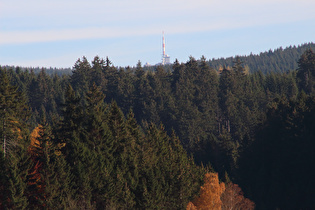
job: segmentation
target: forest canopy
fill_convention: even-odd
[[[222,209],[238,208],[243,209],[315,209],[313,197],[315,193],[315,171],[312,166],[315,162],[315,56],[312,44],[268,52],[277,56],[273,58],[274,68],[259,66],[259,61],[264,60],[268,53],[246,57],[236,57],[231,60],[209,61],[204,56],[198,60],[192,57],[185,63],[174,62],[171,66],[156,66],[146,70],[140,63],[134,68],[115,67],[107,57],[103,59],[97,56],[91,62],[84,57],[77,60],[71,74],[47,73],[43,68],[39,72],[20,68],[0,67],[0,132],[1,136],[0,173],[0,208],[116,209],[195,209],[210,205],[209,201],[215,201],[215,208]],[[304,50],[295,61],[296,52]]]

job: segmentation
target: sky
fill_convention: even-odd
[[[186,62],[191,56],[197,59],[204,55],[207,59],[245,55],[256,54],[281,47],[286,47],[315,41],[315,0],[161,0],[157,1],[143,0],[29,0],[0,0],[0,65],[10,65],[28,67],[49,67],[64,68],[73,67],[75,62],[84,56],[91,62],[96,55],[102,58],[108,57],[115,66],[136,66],[137,62],[155,64],[161,62],[162,50],[162,32],[165,32],[166,54],[170,55],[172,63],[177,59],[181,62]]]

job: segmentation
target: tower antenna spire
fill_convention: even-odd
[[[170,56],[165,53],[165,42],[164,31],[162,31],[162,51],[163,49],[162,54],[162,60],[161,64],[163,65],[168,64],[170,64]]]
[[[164,31],[162,33],[162,37],[163,43],[162,41],[163,53],[163,59],[165,56],[165,44]]]

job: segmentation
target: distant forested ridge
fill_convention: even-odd
[[[234,61],[236,57],[239,57],[244,63],[251,73],[256,71],[260,71],[264,73],[264,74],[274,72],[279,72],[283,73],[287,71],[295,70],[299,67],[297,62],[302,54],[308,49],[315,51],[315,44],[312,42],[309,43],[307,43],[297,46],[293,46],[287,47],[283,49],[282,47],[272,50],[271,48],[269,51],[258,54],[252,54],[244,56],[238,56],[227,58],[213,59],[209,60],[209,65],[215,69],[221,69],[225,66],[228,67],[232,67]]]
[[[215,58],[208,60],[208,65],[216,70],[222,70],[224,67],[229,68],[233,66],[233,63],[236,58],[237,57],[241,59],[245,65],[245,68],[252,73],[256,71],[260,71],[264,73],[264,74],[274,72],[281,72],[283,73],[287,71],[296,70],[298,67],[298,60],[305,50],[310,49],[315,50],[315,44],[312,42],[294,46],[290,46],[283,49],[282,47],[273,50],[271,49],[267,52],[262,52],[259,54],[254,54],[230,57],[228,58]],[[13,69],[18,68],[23,71],[27,70],[32,71],[37,74],[43,69],[47,74],[51,75],[56,74],[60,75],[65,74],[72,74],[72,68],[58,68],[22,67],[6,66],[2,66],[2,68],[10,69],[11,68]],[[155,66],[145,66],[143,71],[154,71]],[[164,67],[166,71],[172,71],[171,65],[165,65]],[[136,67],[127,67],[134,70]]]
[[[290,66],[293,61],[285,57],[278,64],[284,70],[263,72],[260,66],[250,68],[245,57],[235,57],[231,63],[214,66],[204,57],[197,60],[191,56],[186,63],[175,62],[169,66],[156,66],[145,70],[139,62],[135,68],[119,68],[114,66],[108,57],[104,59],[97,56],[90,62],[84,57],[76,61],[71,74],[49,74],[42,68],[39,73],[19,68],[1,68],[0,101],[1,166],[0,183],[0,208],[47,208],[54,207],[72,209],[84,208],[95,209],[192,209],[200,208],[249,209],[273,209],[315,209],[314,193],[315,161],[315,57],[312,44],[303,51],[295,62],[296,68]],[[269,53],[273,55],[290,52],[290,48]],[[262,57],[268,57],[268,53],[262,53]],[[249,56],[258,60],[259,56]]]
[[[46,74],[51,75],[52,75],[56,74],[60,76],[64,74],[71,74],[72,72],[72,68],[55,68],[49,67],[51,68],[39,67],[27,67],[13,66],[5,65],[1,67],[7,69],[16,69],[16,71],[25,71],[34,72],[36,74],[40,73],[40,71],[44,70]]]

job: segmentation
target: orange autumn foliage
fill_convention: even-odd
[[[186,208],[186,210],[197,210],[197,207],[191,202],[189,202]]]
[[[40,156],[43,155],[42,146],[43,146],[39,140],[39,138],[42,138],[43,132],[44,134],[46,128],[43,126],[39,124],[38,126],[34,128],[30,135],[30,144],[28,150],[29,154],[31,154],[32,160],[34,162],[34,166],[30,169],[29,174],[28,186],[29,185],[33,185],[35,189],[34,192],[41,194],[43,191],[45,187],[44,181],[41,175],[43,164],[42,160],[41,160]],[[55,148],[55,149],[54,153],[58,156],[62,154],[61,153],[60,149],[64,147],[66,143],[58,143]],[[48,139],[46,139],[47,146],[50,147],[52,146],[52,140],[50,136],[48,136]]]
[[[223,204],[222,205],[222,210],[229,210],[233,209],[238,210],[252,210],[256,207],[255,206],[254,202],[253,202],[247,198],[244,197],[241,188],[236,184],[234,184],[230,182],[226,184],[226,189],[222,195],[221,198]]]
[[[28,150],[29,152],[32,156],[36,156],[36,148],[39,148],[40,146],[40,144],[38,140],[36,139],[40,137],[40,132],[42,131],[43,127],[43,126],[39,124],[31,133],[30,136],[30,145]]]
[[[223,183],[219,183],[218,174],[216,173],[207,173],[204,178],[204,184],[200,189],[200,193],[199,197],[195,198],[192,203],[190,202],[187,207],[186,209],[192,210],[196,209],[205,210],[221,210],[222,203],[220,198],[225,189],[225,184]]]
[[[36,154],[36,150],[39,149],[40,149],[40,142],[38,141],[38,137],[39,139],[41,134],[44,130],[44,128],[43,126],[39,124],[31,133],[30,136],[30,141],[31,141],[30,145],[28,149],[29,153],[34,157],[38,156],[38,154]],[[66,143],[58,143],[56,146],[55,154],[58,156],[61,155],[61,151],[60,151],[64,146],[65,148]]]
[[[249,199],[244,197],[243,193],[240,187],[236,184],[230,182],[225,185],[224,183],[219,183],[218,173],[207,173],[204,178],[204,185],[200,187],[200,195],[187,205],[186,210],[228,210],[253,210],[255,207],[255,203]]]
[[[42,196],[45,188],[41,174],[42,167],[43,163],[37,159],[41,155],[37,152],[40,151],[40,143],[37,138],[40,138],[40,134],[43,130],[43,125],[39,125],[31,132],[30,137],[30,145],[27,151],[31,154],[34,165],[29,171],[28,185],[32,187],[32,191],[29,192],[28,196],[31,202],[33,203],[37,203],[38,201],[44,199],[40,196]]]

